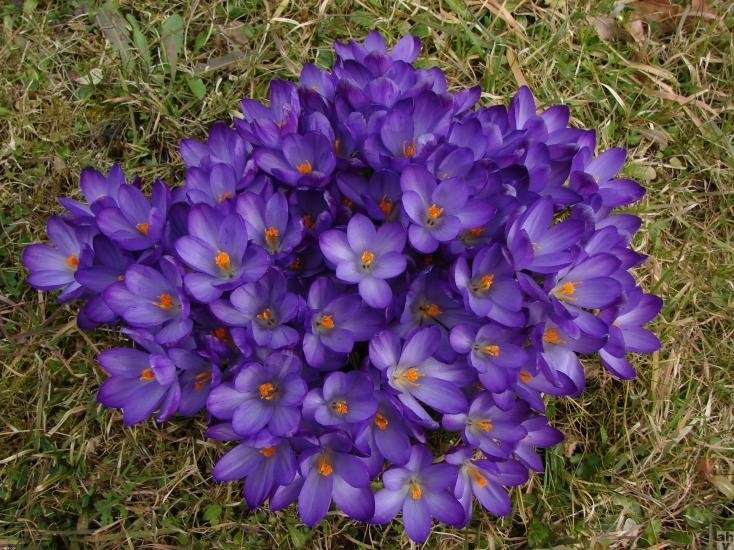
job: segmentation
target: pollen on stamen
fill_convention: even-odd
[[[261,399],[268,400],[272,400],[275,396],[277,392],[277,388],[270,382],[266,382],[258,386],[258,391]]]
[[[494,274],[486,274],[481,277],[478,283],[479,290],[486,291],[490,289],[493,283],[494,279]]]
[[[220,203],[227,199],[231,199],[233,195],[229,192],[226,192],[218,194],[217,198],[217,202]]]
[[[272,457],[275,453],[275,447],[273,446],[266,446],[259,451],[264,457],[268,458]]]
[[[402,146],[402,150],[403,156],[407,158],[411,158],[415,156],[417,150],[415,140],[410,141],[412,142],[403,142]]]
[[[378,205],[378,206],[383,213],[387,219],[392,213],[394,206],[393,201],[386,196],[383,196]]]
[[[307,175],[311,173],[312,171],[312,166],[310,162],[311,161],[306,160],[296,166],[297,171],[302,175]]]
[[[487,479],[479,472],[478,468],[474,467],[475,466],[471,466],[467,469],[469,474],[479,487],[485,487],[487,484]]]
[[[442,314],[442,309],[436,304],[434,303],[425,304],[419,307],[420,310],[423,315],[429,317],[434,318]]]
[[[214,261],[215,263],[221,270],[226,271],[231,268],[231,263],[230,256],[226,251],[219,250],[215,256]]]
[[[387,427],[389,423],[388,419],[382,413],[378,412],[377,412],[374,418],[374,424],[381,430],[385,430]]]
[[[414,367],[410,367],[404,371],[403,376],[406,380],[412,383],[416,383],[422,376],[420,370]]]
[[[485,432],[489,432],[493,429],[493,425],[491,420],[489,419],[481,419],[483,420],[478,420],[474,422],[474,425],[479,429]]]
[[[154,303],[161,309],[168,310],[172,308],[174,304],[173,297],[168,293],[163,293],[158,296],[158,302]]]
[[[138,232],[139,232],[143,235],[147,236],[149,231],[149,224],[145,222],[143,222],[136,224],[136,228]]]
[[[222,326],[215,328],[211,331],[213,336],[219,340],[225,342],[231,341],[231,337],[229,331],[226,327]]]
[[[414,481],[412,482],[411,483],[411,496],[413,500],[419,500],[422,496],[422,489],[420,485],[416,482]]]
[[[205,384],[211,380],[211,371],[205,371],[198,373],[195,377],[193,386],[195,391],[199,391],[203,388]]]
[[[336,400],[332,405],[332,407],[337,414],[343,415],[347,414],[349,410],[348,403],[344,400]]]
[[[312,230],[315,228],[315,223],[313,218],[314,217],[309,214],[303,214],[302,218],[304,225],[307,229]]]
[[[139,378],[140,381],[149,382],[155,379],[155,376],[153,372],[152,368],[148,367],[149,368],[146,368],[140,373]]]
[[[526,370],[522,369],[519,373],[519,377],[521,381],[525,383],[529,382],[532,378],[532,375],[528,372]]]
[[[262,321],[266,323],[271,323],[273,320],[274,316],[272,311],[269,307],[265,307],[261,312],[257,314],[257,318]]]
[[[493,357],[495,357],[499,356],[500,352],[500,347],[497,345],[491,344],[486,345],[482,346],[481,351],[484,353]]]
[[[272,247],[277,246],[279,236],[280,236],[278,228],[273,226],[269,226],[264,231],[264,237],[267,244]]]
[[[548,327],[544,332],[543,337],[543,341],[548,343],[555,344],[561,344],[565,342],[565,340],[559,336],[557,329],[553,327]]]
[[[317,467],[318,471],[322,476],[327,477],[333,473],[333,468],[329,462],[326,456],[322,455],[318,460],[318,465]]]
[[[298,271],[301,267],[301,259],[297,257],[292,260],[288,266],[288,268],[292,271]]]
[[[76,270],[79,264],[79,259],[77,255],[72,254],[65,258],[65,262],[68,266],[74,270]]]
[[[426,212],[429,219],[434,220],[438,219],[442,214],[445,209],[434,203],[428,207]]]
[[[466,229],[466,234],[471,237],[477,237],[481,236],[484,232],[484,228],[480,226],[478,227],[471,228],[467,230]]]
[[[364,251],[363,251],[360,258],[361,262],[363,268],[367,268],[370,267],[374,260],[374,253],[370,251],[366,250]]]
[[[575,299],[574,295],[576,288],[577,283],[572,282],[567,280],[560,288],[558,292],[567,300],[571,300]]]
[[[333,315],[325,314],[321,316],[321,317],[318,323],[321,327],[330,330],[334,328],[335,324],[333,319]]]

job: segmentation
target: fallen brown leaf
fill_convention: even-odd
[[[650,26],[651,24],[656,27],[651,30],[666,34],[674,33],[682,19],[684,25],[694,25],[698,19],[715,20],[717,15],[711,6],[704,0],[692,0],[688,7],[678,5],[669,0],[636,0],[627,4],[631,9],[629,20],[631,25],[637,22]]]

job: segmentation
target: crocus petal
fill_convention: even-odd
[[[315,470],[310,471],[305,480],[298,499],[298,508],[299,514],[304,523],[311,527],[319,523],[326,514],[330,506],[333,488],[333,475],[323,476]]]
[[[413,499],[409,496],[404,499],[402,510],[404,527],[410,539],[416,543],[422,543],[427,539],[431,529],[431,516],[427,502],[424,498]]]

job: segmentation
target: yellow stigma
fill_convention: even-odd
[[[408,381],[412,383],[415,383],[423,376],[420,370],[414,367],[410,367],[404,371],[402,376]]]
[[[558,291],[563,297],[569,300],[575,299],[574,295],[576,288],[577,283],[569,281],[564,283]]]
[[[381,430],[385,430],[389,424],[388,420],[384,415],[379,412],[377,412],[374,418],[374,424]]]
[[[79,260],[77,255],[72,254],[65,258],[65,262],[68,266],[74,270],[76,270],[79,264]]]
[[[337,401],[332,404],[332,408],[336,411],[335,412],[341,415],[344,415],[348,413],[349,409],[348,405],[346,401],[342,399]]]
[[[469,466],[467,469],[468,474],[469,474],[479,487],[485,487],[487,484],[487,480],[479,471],[475,466]]]
[[[329,462],[326,456],[322,454],[319,458],[317,467],[318,471],[322,476],[327,477],[333,473],[333,468]]]
[[[557,330],[552,327],[545,329],[543,336],[543,341],[548,343],[555,344],[561,344],[565,342],[559,335]]]
[[[139,223],[135,226],[138,231],[142,234],[146,236],[148,235],[149,228],[149,224],[145,222],[141,222],[143,223]]]
[[[490,289],[493,283],[494,278],[494,274],[486,274],[481,277],[479,284],[480,289],[485,291]]]
[[[374,253],[370,251],[366,250],[361,254],[361,258],[362,268],[366,268],[370,266],[374,260]]]
[[[223,192],[225,193],[220,193],[217,197],[217,202],[221,204],[224,200],[232,198],[232,193],[228,192]]]
[[[422,496],[422,490],[420,486],[416,481],[412,481],[410,485],[411,485],[411,496],[413,500],[417,500],[421,498]]]
[[[195,377],[193,386],[195,391],[200,391],[206,383],[211,380],[211,371],[206,371],[198,373]]]
[[[297,165],[296,170],[302,175],[307,175],[311,173],[312,171],[312,167],[310,161],[307,160]]]
[[[532,378],[532,375],[528,372],[526,370],[522,369],[519,373],[519,377],[521,381],[525,383],[529,382]]]
[[[174,304],[171,294],[167,293],[163,293],[158,296],[158,302],[154,302],[160,309],[168,310],[172,308]]]
[[[423,315],[429,317],[434,318],[442,314],[442,311],[438,305],[434,303],[425,304],[419,307],[420,310]]]
[[[217,266],[223,271],[227,271],[231,268],[231,263],[229,254],[225,251],[219,250],[215,256],[214,261]]]
[[[440,207],[434,203],[428,207],[427,212],[428,219],[435,220],[440,217],[445,208]]]
[[[481,351],[484,353],[493,357],[497,357],[500,353],[500,347],[497,345],[485,345],[481,347]]]
[[[335,324],[332,316],[327,314],[321,316],[319,323],[320,326],[328,330],[334,329],[335,325]]]
[[[386,218],[390,216],[393,210],[394,206],[393,201],[386,196],[383,196],[378,205],[380,209],[383,213]]]
[[[407,158],[411,158],[415,156],[416,152],[416,144],[414,139],[410,142],[403,142],[402,146],[402,150],[403,156]]]
[[[139,378],[140,381],[149,382],[155,379],[155,377],[152,368],[146,368],[140,373]]]
[[[491,420],[489,419],[482,419],[474,422],[474,425],[481,430],[485,432],[489,432],[493,429],[493,425]]]
[[[268,458],[272,457],[275,453],[275,447],[273,446],[266,446],[259,451],[264,457]]]
[[[271,382],[267,382],[258,386],[258,390],[260,395],[260,398],[266,400],[271,400],[276,396],[277,390],[275,386]]]
[[[264,234],[265,240],[268,245],[272,247],[277,246],[278,242],[279,234],[279,229],[273,226],[270,226],[264,230]]]

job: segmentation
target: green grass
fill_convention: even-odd
[[[158,176],[175,185],[183,175],[176,142],[184,136],[202,137],[214,120],[229,119],[241,96],[265,97],[270,78],[294,78],[304,60],[329,65],[332,40],[361,36],[376,26],[392,39],[408,31],[424,38],[423,64],[436,64],[447,72],[451,86],[482,84],[485,102],[505,101],[525,79],[542,105],[568,103],[574,125],[597,128],[600,145],[629,147],[631,156],[624,172],[646,184],[648,195],[634,208],[646,222],[635,244],[651,258],[637,273],[645,287],[665,297],[665,307],[654,327],[665,345],[653,356],[636,358],[639,380],[619,383],[589,361],[589,388],[580,398],[552,402],[552,421],[567,434],[566,442],[546,453],[547,471],[513,492],[513,515],[499,520],[479,512],[468,530],[436,529],[427,546],[443,548],[546,547],[560,545],[580,547],[706,546],[720,530],[734,531],[732,512],[734,461],[732,379],[734,360],[734,253],[733,68],[734,5],[724,0],[712,2],[720,17],[714,24],[681,27],[670,37],[655,36],[640,52],[633,43],[600,41],[586,16],[609,14],[613,1],[511,0],[504,4],[513,19],[496,17],[488,8],[504,2],[323,1],[306,5],[296,2],[123,0],[116,11],[69,0],[48,1],[0,2],[0,226],[2,233],[0,284],[0,543],[44,547],[90,545],[114,548],[171,545],[263,548],[406,547],[410,545],[398,524],[382,528],[353,523],[333,511],[314,531],[303,527],[294,512],[246,512],[238,484],[213,485],[209,471],[224,446],[203,439],[203,418],[124,429],[119,414],[97,406],[94,395],[103,377],[93,357],[119,338],[113,329],[82,334],[73,323],[74,306],[58,306],[51,297],[29,289],[18,257],[24,244],[42,238],[45,218],[59,210],[55,196],[76,193],[79,170],[90,164],[105,170],[115,161],[147,182]],[[163,50],[178,50],[175,73]],[[175,41],[177,24],[186,31],[181,44]]]

